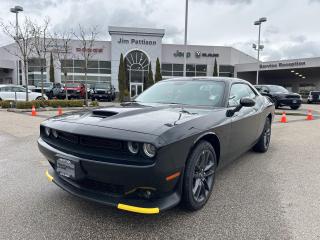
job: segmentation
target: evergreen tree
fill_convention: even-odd
[[[152,69],[151,63],[150,61],[148,73],[148,77],[146,78],[145,79],[144,86],[144,90],[145,90],[154,84],[153,74]]]
[[[50,54],[50,65],[49,74],[49,78],[50,82],[54,83],[55,81],[54,71],[53,58],[52,51]]]
[[[157,82],[161,80],[162,80],[161,69],[159,58],[157,58],[156,63],[156,69],[155,78],[155,82]]]
[[[127,69],[127,58],[124,58],[124,69],[125,73],[126,81],[125,80],[126,84],[125,89],[127,89],[129,92],[130,88],[129,77]]]
[[[218,70],[217,61],[215,57],[214,65],[213,76],[218,76]]]
[[[120,59],[118,75],[119,91],[119,100],[122,101],[123,101],[125,95],[126,85],[126,76],[124,62],[123,55],[121,52]]]

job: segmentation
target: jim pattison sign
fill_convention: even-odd
[[[137,39],[131,38],[130,40],[128,39],[121,38],[116,42],[119,44],[127,44],[144,45],[156,45],[157,43],[157,42],[153,40],[141,39]]]
[[[260,69],[264,69],[279,68],[292,68],[296,67],[305,66],[306,64],[306,62],[304,61],[296,61],[294,62],[290,62],[280,63],[282,62],[276,63],[264,64],[260,64],[259,67]]]

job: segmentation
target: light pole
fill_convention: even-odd
[[[15,13],[16,15],[16,40],[15,38],[16,42],[17,42],[19,38],[19,33],[18,16],[19,12],[22,12],[23,11],[23,7],[19,6],[15,6],[14,8],[10,8],[10,12]],[[20,79],[19,75],[20,77],[19,70],[20,70],[19,65],[19,60],[17,60],[17,84],[19,84],[20,80]]]
[[[262,23],[267,21],[267,18],[265,17],[260,17],[262,18],[258,18],[260,19],[256,21],[255,20],[254,25],[259,26],[258,37],[258,45],[254,44],[253,43],[253,48],[258,51],[257,56],[258,61],[257,66],[256,83],[257,86],[259,82],[259,69],[260,53],[260,49],[261,51],[264,47],[265,46],[260,44],[261,27]]]
[[[186,77],[186,71],[187,55],[187,35],[188,19],[188,0],[186,0],[185,13],[185,26],[184,43],[184,63],[183,72],[183,76]]]

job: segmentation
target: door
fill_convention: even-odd
[[[139,95],[143,92],[143,84],[141,83],[130,83],[130,96],[131,98],[135,97]]]
[[[256,140],[260,121],[258,111],[257,101],[256,105],[252,107],[242,107],[240,111],[236,112],[232,117],[230,143],[230,148],[232,156],[237,156],[242,153],[248,150],[253,144]],[[253,98],[256,102],[258,96],[251,88],[250,86],[244,83],[236,83],[231,86],[229,101],[229,108],[233,108],[240,104],[240,99],[244,97]]]
[[[26,99],[26,89],[22,87],[16,86],[17,87],[12,87],[13,90],[17,97],[17,100],[21,101],[25,101]],[[30,94],[28,94],[29,98],[30,98]],[[34,99],[29,99],[29,100],[33,100]]]
[[[6,86],[8,87],[2,87],[0,90],[1,91],[0,98],[3,100],[15,100],[15,93],[13,91],[11,86]]]

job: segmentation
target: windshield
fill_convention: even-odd
[[[96,85],[95,83],[95,88],[98,89],[110,89],[110,84],[106,83],[97,83]]]
[[[273,85],[269,85],[271,86],[268,86],[270,90],[270,92],[275,92],[284,93],[288,93],[289,91],[283,87],[281,86]]]
[[[79,87],[79,84],[77,83],[66,83],[66,87],[71,88],[75,88]]]
[[[224,82],[220,81],[212,81],[196,80],[192,81],[188,80],[184,81],[180,80],[176,81],[172,80],[170,81],[160,82],[154,85],[145,91],[134,100],[140,103],[153,103],[176,104],[181,104],[195,106],[212,106],[214,107],[221,106],[221,104],[224,92]]]
[[[44,82],[43,85],[43,87],[48,88],[52,87],[53,85],[53,83],[48,82]],[[41,87],[42,85],[43,84],[39,83],[38,82],[37,87]]]

